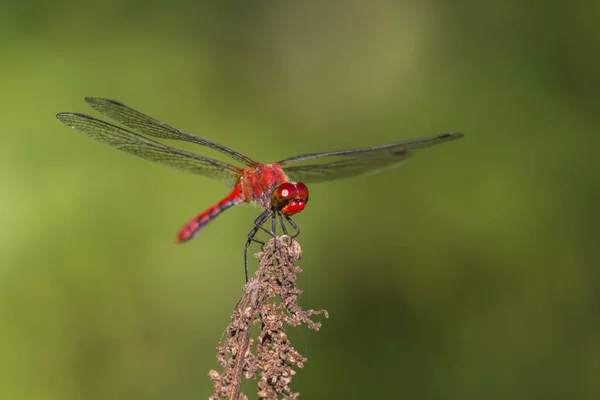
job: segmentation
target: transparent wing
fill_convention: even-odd
[[[410,151],[424,148],[463,137],[461,133],[446,133],[437,136],[365,148],[345,150],[321,153],[302,155],[286,159],[279,162],[288,176],[295,181],[300,181],[308,183],[335,180],[375,172],[398,165],[412,155]],[[309,165],[294,165],[297,163],[302,164],[307,161]],[[319,163],[309,163],[317,159]]]
[[[217,143],[201,138],[189,133],[174,128],[160,121],[116,101],[108,99],[96,97],[86,97],[85,100],[88,104],[103,115],[136,131],[142,134],[163,139],[180,140],[194,143],[205,146],[225,154],[242,163],[253,168],[257,163],[244,155]]]
[[[74,113],[59,113],[56,118],[66,125],[75,129],[94,139],[117,149],[166,166],[185,172],[203,175],[233,187],[237,182],[241,173],[241,169],[227,163],[202,156],[162,144],[130,131],[84,114]]]

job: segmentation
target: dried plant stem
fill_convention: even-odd
[[[303,270],[294,264],[302,256],[299,244],[286,236],[270,240],[261,252],[255,255],[260,261],[260,267],[253,278],[244,286],[244,292],[236,305],[232,314],[231,322],[226,329],[226,343],[218,348],[217,360],[224,369],[222,375],[212,369],[209,374],[214,385],[214,392],[210,399],[215,400],[223,398],[236,399],[248,399],[240,390],[242,375],[248,379],[258,379],[258,394],[260,399],[277,399],[280,394],[286,399],[296,399],[300,394],[292,392],[289,385],[295,372],[292,367],[302,368],[307,359],[297,352],[290,342],[284,330],[286,325],[295,326],[305,323],[310,329],[318,330],[322,323],[312,320],[313,315],[323,314],[327,318],[327,311],[303,310],[297,303],[298,297],[302,292],[296,285],[296,275]],[[251,338],[250,328],[254,324],[260,325],[261,331],[256,339]],[[260,370],[260,378],[256,375]],[[254,351],[252,346],[256,343]]]
[[[240,344],[238,353],[240,357],[236,357],[235,368],[233,372],[233,382],[231,394],[231,400],[238,400],[240,389],[245,357],[250,352],[250,327],[252,315],[255,314],[258,296],[258,286],[254,285],[250,291],[250,309],[246,309],[248,312],[244,314],[247,315],[248,323],[246,326],[245,330],[242,331],[239,343]]]

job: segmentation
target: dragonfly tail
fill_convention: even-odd
[[[190,240],[198,234],[204,227],[221,213],[232,206],[243,202],[239,195],[238,191],[234,190],[231,194],[213,206],[199,214],[184,225],[177,235],[176,239],[176,243],[182,243]]]

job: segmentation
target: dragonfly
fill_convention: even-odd
[[[306,183],[318,183],[376,172],[398,165],[411,156],[413,150],[421,149],[463,137],[461,133],[451,132],[429,137],[370,147],[308,154],[292,157],[270,164],[263,164],[225,146],[175,128],[117,101],[99,97],[86,97],[85,101],[95,110],[117,124],[107,122],[82,113],[72,112],[62,112],[55,115],[59,121],[92,138],[124,152],[185,172],[204,176],[228,185],[232,190],[226,197],[193,218],[182,227],[176,237],[178,243],[186,242],[193,238],[216,217],[232,206],[243,203],[251,203],[259,206],[264,211],[255,219],[253,227],[248,234],[244,250],[244,266],[246,281],[248,281],[248,247],[254,242],[264,245],[256,236],[260,229],[275,238],[278,220],[284,234],[289,235],[284,218],[294,230],[291,239],[300,235],[300,229],[290,217],[304,210],[309,200],[309,192]],[[223,153],[242,166],[232,164],[167,145],[154,139],[190,142]],[[271,219],[271,230],[263,226]]]

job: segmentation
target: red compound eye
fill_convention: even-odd
[[[287,182],[278,186],[273,193],[271,202],[273,207],[280,210],[297,197],[298,191],[295,185],[291,183]]]
[[[281,213],[284,215],[290,216],[296,214],[300,212],[305,208],[306,202],[302,200],[293,200],[281,209]]]
[[[295,198],[290,201],[281,208],[282,214],[290,216],[298,213],[302,211],[305,207],[309,196],[308,189],[306,185],[302,183],[295,184],[296,194]]]
[[[300,199],[304,200],[304,203],[308,202],[309,194],[308,188],[307,187],[304,183],[300,182],[296,183],[296,188],[298,192],[297,198]]]

